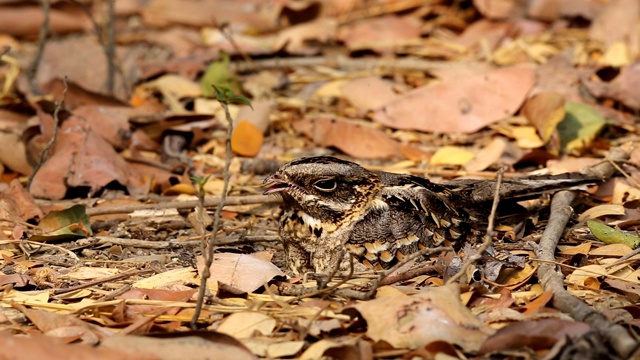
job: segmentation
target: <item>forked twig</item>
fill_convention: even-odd
[[[475,254],[469,255],[458,272],[448,279],[446,283],[448,285],[458,281],[467,271],[470,266],[481,258],[483,253],[492,245],[495,218],[500,197],[500,190],[502,183],[503,177],[506,167],[501,167],[498,171],[497,175],[496,186],[491,211],[488,220],[487,229],[481,245]]]
[[[59,116],[59,112],[65,102],[68,88],[66,75],[63,80],[64,89],[63,91],[61,100],[55,104],[53,115],[54,127],[54,131],[51,138],[42,150],[40,158],[33,171],[29,176],[26,189],[28,193],[32,184],[32,181],[38,171],[42,166],[47,159],[49,155],[49,151],[51,147],[56,141],[60,126]]]

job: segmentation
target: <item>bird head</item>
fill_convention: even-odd
[[[355,211],[372,198],[378,188],[379,181],[376,174],[367,170],[355,163],[328,156],[316,156],[303,158],[294,160],[284,165],[274,174],[264,179],[265,194],[279,194],[283,197],[286,207],[297,207],[314,217],[321,219],[334,219],[343,217]]]

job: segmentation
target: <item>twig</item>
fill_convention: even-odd
[[[340,270],[342,261],[344,257],[344,255],[346,251],[340,251],[339,257],[331,273],[324,279],[321,278],[318,284],[318,289],[321,290],[325,288],[328,283],[332,280],[336,273]],[[349,276],[345,279],[350,279],[353,274],[353,257],[349,253],[350,259],[350,271]]]
[[[104,47],[105,55],[106,55],[108,64],[107,79],[106,83],[107,91],[110,95],[114,95],[115,85],[115,70],[116,72],[115,60],[115,0],[108,0],[108,11],[107,34],[107,41]]]
[[[223,174],[224,179],[222,193],[215,211],[213,227],[206,252],[202,252],[205,258],[205,262],[201,279],[197,302],[193,317],[190,323],[192,330],[197,329],[197,322],[204,302],[204,298],[207,290],[207,282],[210,276],[210,268],[213,262],[216,243],[217,233],[220,227],[221,219],[221,211],[225,204],[230,180],[231,150],[231,138],[233,131],[233,120],[229,111],[228,105],[226,102],[219,99],[219,103],[224,109],[226,118],[228,123],[227,134],[225,141],[226,145],[226,151],[225,164]]]
[[[392,284],[412,279],[418,276],[424,275],[433,272],[438,272],[442,267],[439,265],[431,265],[427,266],[422,266],[400,273],[388,276],[381,281],[379,281],[379,286],[391,285]]]
[[[448,247],[440,246],[442,247],[430,248],[427,247],[422,249],[417,252],[410,254],[406,256],[399,262],[391,268],[380,273],[379,277],[371,282],[371,287],[367,294],[367,298],[372,298],[375,294],[378,288],[382,285],[384,280],[390,275],[414,259],[430,254],[449,251],[453,251],[453,247]]]
[[[30,175],[28,180],[26,189],[28,193],[32,184],[33,179],[38,171],[41,167],[46,161],[49,155],[49,151],[51,147],[54,143],[56,141],[60,126],[59,116],[59,112],[64,103],[65,102],[68,88],[66,75],[63,80],[64,88],[61,100],[55,104],[54,113],[53,111],[54,130],[52,136],[42,151],[40,158],[33,171]]]
[[[132,276],[145,274],[154,271],[150,269],[140,270],[134,269],[132,270],[106,277],[79,285],[66,288],[53,289],[53,293],[56,295],[71,292],[78,290],[105,283],[111,281],[118,280]]]
[[[42,58],[47,40],[47,37],[50,19],[50,0],[41,0],[42,7],[43,11],[43,22],[40,28],[38,46],[34,60],[28,71],[28,75],[30,82],[31,89],[34,94],[40,94],[36,78],[37,71]],[[66,85],[65,88],[66,91]]]
[[[116,65],[115,48],[116,37],[115,34],[115,0],[108,0],[108,8],[107,37],[106,41],[102,31],[101,26],[95,19],[89,6],[80,0],[70,0],[79,6],[89,18],[94,28],[94,31],[98,40],[102,47],[107,61],[107,79],[105,85],[109,94],[113,96],[115,88],[115,72],[119,75],[122,81],[122,84],[128,98],[129,87],[121,67]]]
[[[491,246],[492,242],[495,218],[500,197],[500,188],[502,184],[503,176],[506,167],[501,167],[498,172],[497,176],[496,185],[492,206],[488,221],[487,229],[481,245],[476,253],[468,256],[461,268],[457,273],[447,280],[446,284],[448,285],[457,281],[465,274],[470,266],[481,258],[484,252]]]
[[[336,290],[341,286],[347,283],[352,277],[354,272],[354,267],[353,258],[354,257],[350,256],[350,267],[349,272],[346,277],[345,277],[339,282],[329,287],[323,288],[319,285],[317,291],[313,291],[299,296],[297,300],[305,298],[313,297],[322,294],[329,294]],[[329,280],[334,276],[336,271],[334,270]],[[344,251],[341,255],[341,259],[344,255]],[[339,264],[336,268],[340,268]]]
[[[235,62],[230,65],[231,69],[238,72],[243,72],[255,70],[288,68],[293,67],[303,67],[328,66],[338,68],[345,70],[364,70],[411,71],[429,71],[451,67],[451,61],[441,61],[407,58],[381,59],[351,58],[344,56],[329,57],[325,56],[317,57],[300,57],[254,60],[252,65],[244,63]]]
[[[108,214],[129,213],[139,210],[183,209],[192,209],[198,205],[198,200],[181,201],[175,200],[166,202],[149,204],[132,204],[98,207],[90,208],[86,210],[87,215],[91,216]],[[278,204],[282,202],[282,198],[272,195],[252,195],[248,196],[233,196],[226,199],[224,205],[237,205],[260,204]],[[216,207],[222,204],[222,197],[205,197],[204,204],[205,207]]]
[[[629,358],[633,353],[638,351],[638,343],[625,328],[620,325],[611,323],[600,313],[569,293],[564,287],[564,277],[552,262],[555,261],[555,249],[573,212],[571,204],[577,195],[575,191],[560,191],[552,197],[549,221],[541,238],[539,246],[534,249],[538,259],[542,260],[537,275],[545,291],[553,291],[553,304],[559,310],[570,315],[577,320],[587,323],[607,339],[619,356],[623,358]],[[587,170],[605,178],[611,176],[615,169],[609,162]],[[631,150],[623,146],[612,150],[610,156],[611,161],[618,161],[627,159]]]
[[[250,56],[241,48],[233,38],[233,36],[229,33],[227,31],[229,28],[228,24],[223,24],[217,27],[221,33],[229,42],[236,51],[237,53],[241,55],[242,59],[246,62],[248,67],[255,67],[254,63]]]
[[[6,240],[0,240],[0,244],[6,244],[13,243],[21,245],[26,244],[39,247],[45,247],[52,248],[64,253],[68,254],[71,259],[75,260],[75,262],[79,262],[80,260],[76,254],[71,251],[64,248],[60,246],[49,244],[28,240],[19,240],[21,239],[13,240],[10,239]],[[30,256],[34,252],[29,252],[24,249],[22,249],[25,253]]]

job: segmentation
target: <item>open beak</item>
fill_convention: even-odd
[[[274,174],[264,179],[263,185],[266,189],[263,195],[271,194],[288,190],[292,186],[288,182],[281,178],[278,174]]]

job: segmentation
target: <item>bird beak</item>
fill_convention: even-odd
[[[267,188],[263,194],[265,195],[280,192],[287,191],[292,185],[285,180],[277,173],[266,178],[265,178],[263,182],[263,187]]]

